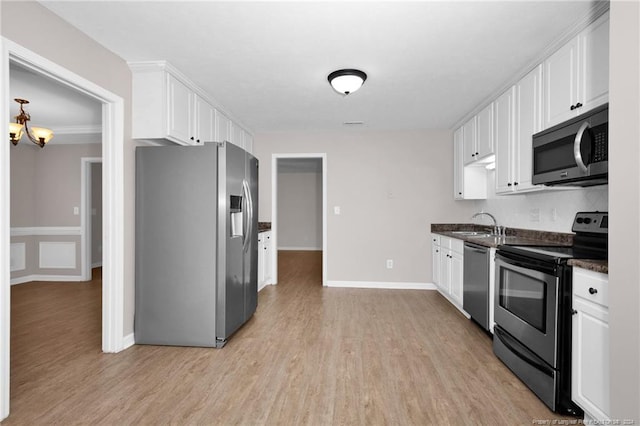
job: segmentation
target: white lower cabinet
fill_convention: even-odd
[[[571,388],[572,400],[585,411],[585,419],[601,421],[608,421],[610,412],[609,351],[608,296],[608,275],[574,267],[573,272],[573,290],[572,301],[573,307],[572,330],[572,373]]]
[[[269,284],[273,284],[272,261],[273,252],[272,245],[271,231],[267,231],[258,233],[258,291]]]
[[[461,312],[463,308],[463,255],[464,245],[462,240],[451,238],[436,234],[432,234],[432,244],[433,280],[441,294],[442,294],[455,305]]]

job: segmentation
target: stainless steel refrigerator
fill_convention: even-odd
[[[214,347],[222,348],[230,336],[252,316],[257,307],[257,238],[258,160],[237,146],[226,143],[207,143],[201,146],[169,146],[137,147],[136,153],[136,266],[134,331],[136,344],[145,344]]]

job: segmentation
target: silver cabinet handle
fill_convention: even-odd
[[[576,135],[574,143],[574,158],[578,167],[584,172],[587,172],[587,166],[584,164],[580,150],[582,138],[585,131],[589,128],[589,122],[584,122],[579,129]]]

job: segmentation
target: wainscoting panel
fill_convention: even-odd
[[[18,271],[26,270],[26,244],[23,242],[16,243],[10,243],[10,272]]]
[[[39,242],[39,268],[64,269],[76,269],[76,242]]]

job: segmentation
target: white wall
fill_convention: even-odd
[[[604,185],[593,187],[542,191],[515,195],[495,195],[495,171],[490,171],[488,179],[489,190],[488,199],[476,202],[477,210],[482,210],[491,213],[496,217],[498,224],[513,228],[532,229],[559,232],[570,232],[575,214],[580,211],[608,211],[608,185]],[[539,214],[539,220],[534,220],[536,210]],[[491,223],[482,218],[483,222],[478,223]]]
[[[634,419],[636,425],[640,420],[640,222],[640,123],[640,3],[636,1],[611,1],[610,63],[610,146],[610,223],[609,246],[610,362],[611,379],[610,384],[611,392],[610,399],[612,419]]]
[[[284,172],[279,169],[277,177],[278,181],[278,239],[278,249],[293,250],[322,250],[322,173],[313,171],[299,172]]]
[[[134,300],[135,189],[135,143],[131,138],[131,73],[125,61],[35,1],[22,1],[10,2],[0,1],[2,23],[1,28],[2,36],[40,55],[115,94],[124,99],[124,236],[124,306],[123,335],[133,334]],[[29,28],[37,28],[37,30],[24,30],[27,20]]]
[[[327,183],[327,280],[332,281],[360,281],[394,283],[431,283],[431,262],[430,223],[468,221],[475,207],[473,202],[454,202],[453,197],[453,157],[452,132],[448,130],[390,132],[377,132],[351,129],[340,132],[315,132],[259,133],[255,135],[255,152],[260,161],[260,194],[259,215],[260,221],[271,221],[271,154],[300,153],[326,153]],[[394,269],[385,269],[385,259],[394,259]],[[342,207],[340,216],[333,213],[334,205]]]

